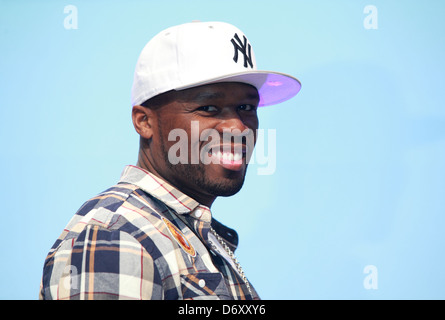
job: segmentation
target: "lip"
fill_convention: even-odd
[[[235,145],[231,145],[225,144],[227,145],[220,145],[212,146],[208,148],[210,157],[212,158],[212,163],[218,164],[224,168],[228,170],[235,171],[239,171],[243,169],[245,161],[244,160],[246,157],[246,146],[239,144]]]

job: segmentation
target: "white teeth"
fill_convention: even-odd
[[[232,154],[234,153],[223,153],[219,151],[215,153],[214,156],[225,161],[240,161],[242,158],[242,154],[238,153]]]

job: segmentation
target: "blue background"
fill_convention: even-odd
[[[125,165],[137,163],[138,137],[131,123],[130,92],[135,64],[141,49],[152,36],[170,26],[195,20],[229,22],[243,30],[252,44],[260,69],[288,72],[301,80],[303,89],[295,98],[280,105],[264,108],[259,111],[261,128],[277,130],[277,166],[273,175],[258,175],[256,164],[251,167],[243,190],[233,197],[217,199],[212,209],[216,218],[239,231],[240,241],[237,256],[250,280],[264,299],[444,299],[445,155],[444,55],[445,3],[439,0],[421,1],[319,1],[190,1],[0,1],[0,164],[2,169],[0,254],[0,299],[37,299],[44,257],[71,217],[84,201],[115,183]],[[64,8],[74,4],[78,11],[78,29],[64,29]],[[367,16],[363,8],[373,4],[378,10],[378,29],[366,29],[363,23]],[[378,271],[378,289],[366,289],[364,267],[374,265]]]

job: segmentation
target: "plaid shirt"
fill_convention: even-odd
[[[86,202],[71,220],[51,249],[45,261],[39,299],[213,299],[260,299],[251,285],[252,295],[230,261],[213,249],[209,231],[212,226],[231,249],[235,251],[238,241],[238,237],[235,231],[226,227],[212,218],[209,208],[200,204],[149,172],[134,166],[126,166],[119,183]]]

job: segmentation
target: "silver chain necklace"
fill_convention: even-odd
[[[238,272],[242,278],[249,292],[253,299],[253,294],[251,290],[250,284],[246,277],[242,268],[240,264],[232,251],[221,236],[211,227],[210,226],[210,230],[212,233],[223,247],[236,266]]]

